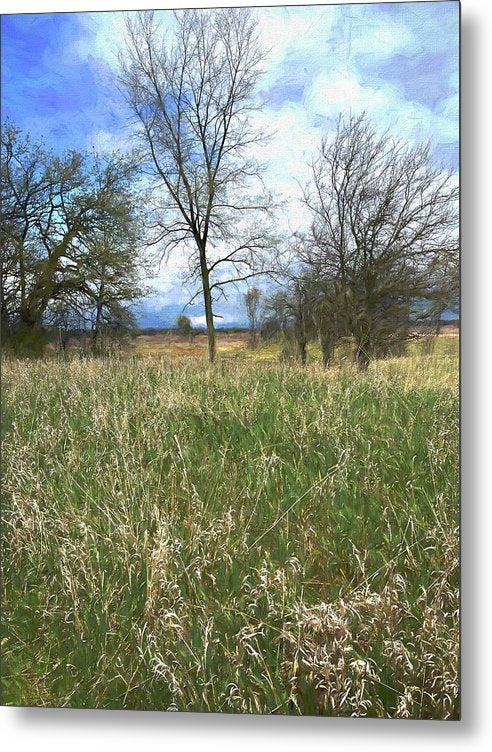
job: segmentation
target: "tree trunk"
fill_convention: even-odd
[[[355,359],[357,366],[360,371],[366,371],[370,362],[374,355],[374,346],[377,340],[374,322],[373,312],[367,299],[370,293],[367,289],[367,284],[364,293],[365,302],[362,309],[352,322],[354,338],[356,346]]]
[[[103,303],[98,301],[96,309],[96,316],[93,333],[93,340],[95,344],[99,340],[101,319],[102,315]]]
[[[307,359],[306,342],[305,337],[301,334],[298,345],[299,345],[299,355],[301,363],[303,367],[306,365]]]
[[[299,356],[303,368],[306,364],[307,360],[307,352],[306,348],[307,344],[305,331],[305,327],[304,316],[301,309],[299,317],[298,346]]]
[[[23,331],[34,331],[41,328],[41,324],[44,308],[42,305],[34,307],[25,304],[25,305],[21,307],[19,314],[19,319],[20,329]]]
[[[212,300],[210,288],[209,275],[205,260],[202,260],[201,265],[201,272],[203,289],[205,313],[208,339],[208,349],[209,363],[214,364],[216,353],[215,333],[213,317]]]
[[[361,341],[356,341],[356,352],[355,356],[358,369],[362,371],[366,371],[369,365],[371,359],[370,356],[370,343],[366,338]]]
[[[20,294],[20,304],[21,308],[24,306],[26,297],[26,277],[25,273],[24,252],[23,248],[21,249],[19,260],[19,272]]]
[[[307,361],[307,352],[306,348],[307,344],[305,320],[304,307],[304,301],[299,290],[298,291],[298,301],[297,324],[297,334],[299,358],[302,366],[305,366]]]
[[[320,334],[320,342],[322,354],[322,359],[323,367],[327,368],[331,363],[333,356],[335,344],[333,336],[329,333],[324,332]]]
[[[42,325],[42,315],[45,310],[40,307],[32,308],[25,306],[19,313],[19,324],[18,329],[13,335],[11,340],[15,354],[21,357],[37,358],[43,356],[47,342],[47,337]]]

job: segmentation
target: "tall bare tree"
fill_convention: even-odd
[[[329,284],[335,296],[343,330],[349,330],[355,339],[357,363],[365,369],[373,356],[401,330],[404,316],[408,322],[410,307],[419,301],[447,298],[439,295],[444,280],[454,278],[458,255],[458,188],[453,175],[432,165],[428,146],[412,147],[386,134],[379,135],[364,115],[340,120],[334,140],[324,139],[318,157],[312,162],[312,180],[303,197],[313,216],[311,230],[306,242],[302,244],[300,255],[303,265]]]
[[[253,156],[255,146],[265,137],[252,127],[249,116],[256,108],[252,98],[264,54],[259,44],[255,20],[250,11],[243,9],[182,10],[172,15],[174,27],[171,33],[164,34],[153,12],[142,12],[127,20],[126,49],[120,56],[120,84],[138,124],[138,136],[143,146],[149,172],[155,180],[155,239],[167,253],[175,249],[186,250],[189,264],[188,281],[200,284],[205,309],[210,362],[215,359],[215,339],[213,303],[232,284],[254,277],[265,270],[264,254],[273,241],[259,217],[267,214],[271,201],[261,182],[262,167]]]

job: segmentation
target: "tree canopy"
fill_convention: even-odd
[[[136,164],[133,156],[83,154],[73,151],[58,155],[51,153],[7,121],[2,131],[1,189],[2,217],[0,228],[2,247],[1,302],[4,335],[15,337],[29,332],[40,331],[47,312],[57,302],[74,311],[91,316],[94,309],[96,318],[136,300],[144,291],[141,281],[144,265],[136,246],[139,230],[138,204],[134,187]]]

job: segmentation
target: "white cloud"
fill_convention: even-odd
[[[442,107],[434,110],[418,102],[406,100],[400,90],[392,84],[380,82],[377,87],[361,84],[353,67],[344,70],[338,69],[329,75],[322,73],[314,79],[311,87],[306,95],[306,105],[309,110],[334,121],[340,112],[359,114],[365,111],[369,118],[380,131],[389,130],[397,137],[416,144],[429,141],[436,143],[457,141],[459,124],[458,113],[458,96],[454,95],[446,100]]]
[[[348,56],[353,58],[358,55],[367,55],[384,58],[409,50],[414,51],[419,41],[411,28],[399,19],[387,14],[383,16],[380,8],[376,8],[369,5],[354,5],[349,12],[344,12],[340,32],[345,42]]]
[[[115,136],[113,132],[102,130],[95,130],[87,136],[87,148],[90,150],[94,149],[97,153],[110,152],[115,149]]]
[[[233,313],[223,314],[217,313],[215,320],[215,325],[223,326],[224,325],[237,323],[238,319],[238,315]],[[189,318],[191,322],[194,327],[199,326],[206,327],[206,319],[205,315],[197,315],[195,316],[186,314]],[[244,311],[242,316],[244,319]]]
[[[202,316],[189,316],[189,318],[193,327],[201,326],[205,327],[206,325],[206,319],[205,315],[200,315]]]
[[[388,90],[361,85],[354,74],[350,69],[339,68],[329,73],[321,72],[314,80],[305,100],[306,107],[316,114],[331,114],[345,110],[349,108],[356,111],[377,111],[390,106],[391,100]]]
[[[327,52],[329,39],[339,12],[338,5],[323,6],[277,7],[263,8],[256,10],[259,23],[259,38],[264,49],[268,51],[264,67],[264,72],[261,83],[262,88],[267,88],[275,83],[282,65],[288,56],[296,53],[309,59],[311,55],[319,55]]]

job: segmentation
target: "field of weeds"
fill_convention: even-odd
[[[348,367],[324,372],[315,363],[308,368],[225,358],[212,369],[197,357],[125,358],[117,360],[6,361],[3,368],[3,700],[4,704],[292,714],[354,715],[443,719],[458,717],[458,584],[458,408],[457,339],[450,339],[435,352],[375,363],[361,376]]]

